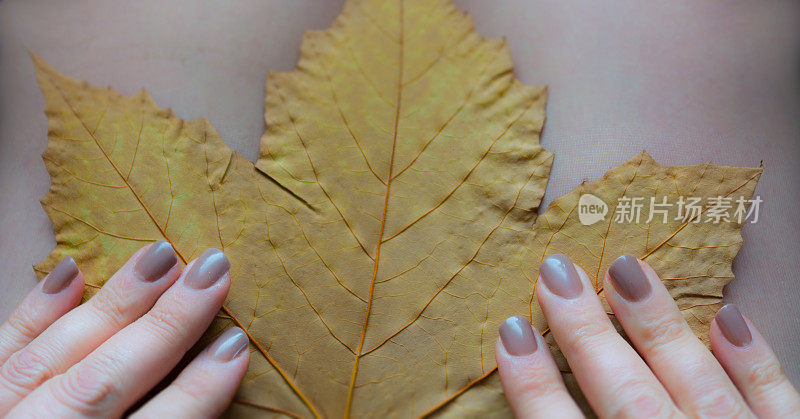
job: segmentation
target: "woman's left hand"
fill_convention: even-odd
[[[223,303],[230,287],[229,261],[223,253],[215,249],[208,249],[184,269],[171,245],[162,241],[145,246],[117,271],[91,299],[78,307],[84,288],[85,279],[73,260],[67,257],[35,287],[0,329],[0,417],[119,417],[131,409],[166,376],[207,329]],[[248,337],[240,328],[230,328],[195,358],[172,383],[138,408],[133,416],[150,417],[209,417],[218,415],[228,406],[246,371],[249,362]]]

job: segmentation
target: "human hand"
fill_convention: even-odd
[[[159,241],[141,249],[86,303],[78,306],[84,289],[84,278],[72,258],[66,258],[42,281],[35,287],[0,329],[0,416],[16,417],[121,416],[163,379],[206,330],[220,308],[230,288],[229,261],[223,253],[215,249],[207,250],[184,269],[170,243]],[[248,337],[240,328],[231,328],[195,358],[172,383],[140,407],[132,416],[151,417],[205,417],[218,415],[226,408],[243,378],[249,362]]]
[[[800,396],[788,380],[772,350],[752,324],[743,317],[735,306],[729,304],[720,309],[709,328],[713,355],[688,327],[671,296],[653,269],[633,256],[621,256],[610,266],[603,283],[606,299],[633,345],[629,345],[616,331],[584,271],[563,255],[552,255],[541,264],[536,296],[555,340],[568,362],[581,390],[599,417],[665,417],[679,416],[752,417],[800,417]],[[583,417],[582,413],[567,391],[560,373],[542,336],[523,317],[511,317],[502,324],[496,348],[496,358],[504,390],[512,409],[518,417]]]

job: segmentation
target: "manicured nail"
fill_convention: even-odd
[[[652,288],[648,279],[641,267],[636,257],[629,255],[623,255],[616,259],[609,268],[609,274],[611,282],[618,294],[626,300],[633,302],[641,301],[650,295]]]
[[[227,330],[217,338],[210,348],[210,352],[215,359],[225,362],[232,360],[248,346],[249,340],[246,334],[243,330],[237,327],[234,327]]]
[[[554,254],[545,259],[540,266],[539,271],[540,275],[548,289],[557,295],[568,299],[576,298],[582,291],[583,287],[579,276],[574,265],[568,257],[562,254]]]
[[[163,241],[157,241],[151,245],[148,249],[136,263],[134,267],[135,274],[143,281],[152,282],[162,278],[177,262],[177,256],[170,243]]]
[[[725,304],[717,313],[715,317],[717,324],[725,338],[732,344],[738,347],[744,347],[751,343],[752,339],[752,335],[747,324],[738,308],[733,304]]]
[[[219,280],[230,268],[230,264],[226,256],[220,250],[214,249],[207,249],[192,265],[186,275],[185,282],[189,287],[196,289],[204,289],[209,287]]]
[[[55,294],[66,288],[68,284],[78,276],[79,270],[76,264],[72,258],[67,256],[47,275],[42,286],[42,291],[47,294]]]
[[[499,333],[503,346],[510,355],[517,356],[522,356],[530,354],[534,352],[538,349],[538,344],[530,323],[524,317],[518,316],[514,316],[505,320],[500,327]]]

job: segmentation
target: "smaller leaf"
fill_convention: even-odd
[[[690,166],[666,166],[658,164],[645,151],[625,163],[610,170],[598,182],[582,184],[571,192],[553,201],[535,223],[531,240],[527,244],[523,267],[525,275],[535,286],[541,261],[552,254],[563,253],[584,269],[595,285],[596,290],[603,298],[602,279],[609,265],[622,254],[633,254],[650,264],[662,278],[693,331],[708,345],[709,322],[721,305],[723,286],[733,278],[731,264],[742,243],[740,231],[743,225],[734,219],[717,223],[707,221],[712,206],[705,204],[722,196],[732,202],[731,215],[737,210],[736,200],[751,200],[762,169],[719,166],[708,163]],[[498,375],[493,371],[469,385],[468,390],[453,395],[428,411],[446,416],[502,417],[512,415],[504,401]],[[544,316],[533,295],[529,295],[529,314],[535,327],[543,332],[552,349],[566,384],[576,399],[589,414],[589,407],[581,393],[565,359],[550,334]],[[700,219],[676,220],[678,206],[673,206],[665,223],[659,212],[650,221],[650,199],[676,204],[682,196],[700,198]],[[604,218],[592,225],[583,225],[580,215],[581,197],[593,196],[608,207]],[[617,206],[621,198],[640,199],[643,205],[639,222],[616,223]],[[608,313],[610,308],[602,297]]]

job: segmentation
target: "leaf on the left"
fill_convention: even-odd
[[[251,370],[285,383],[288,376],[266,353],[266,348],[253,338],[253,324],[271,309],[260,292],[275,272],[267,272],[269,255],[264,238],[264,197],[268,195],[277,206],[286,194],[273,182],[256,171],[253,164],[228,148],[206,119],[185,121],[175,116],[170,109],[159,109],[145,91],[131,97],[123,97],[110,88],[102,89],[61,75],[40,58],[33,56],[39,82],[46,101],[45,112],[49,120],[48,144],[43,157],[51,177],[51,188],[41,203],[54,224],[57,246],[48,258],[35,267],[40,278],[65,256],[74,257],[87,279],[87,299],[138,249],[155,240],[166,240],[172,243],[182,262],[187,263],[210,247],[224,248],[232,263],[232,274],[240,293],[253,295],[262,305],[228,300],[227,305],[248,317],[241,320],[228,311],[221,313],[219,328],[230,320],[247,330],[264,356],[252,358]],[[271,397],[281,400],[283,408],[306,414],[307,406],[289,385],[277,385],[270,389]],[[275,287],[270,298],[281,301],[280,287]],[[242,310],[241,304],[251,305]]]

